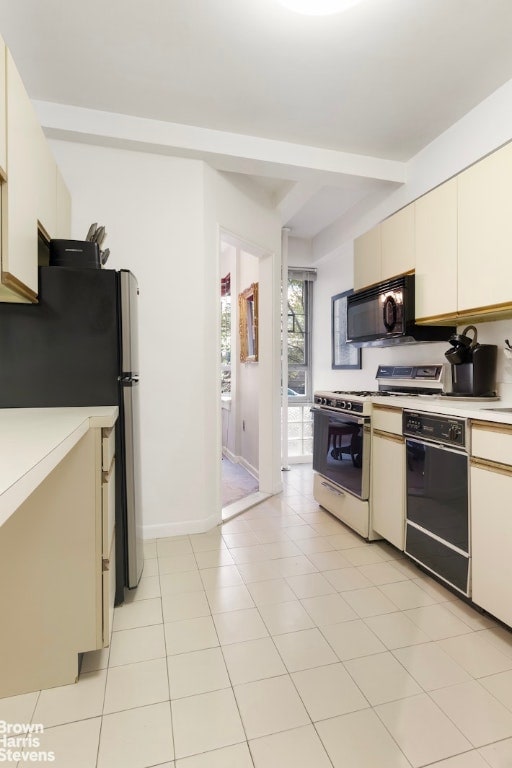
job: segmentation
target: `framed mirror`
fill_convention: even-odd
[[[253,283],[251,286],[239,294],[239,322],[240,344],[240,362],[258,362],[258,283]]]

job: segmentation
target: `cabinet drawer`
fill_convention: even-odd
[[[402,409],[386,406],[375,405],[372,412],[372,428],[399,435],[402,435]]]
[[[361,500],[342,490],[319,474],[315,474],[314,483],[314,497],[318,503],[365,538],[369,536],[369,519],[368,502]]]
[[[471,434],[471,455],[476,457],[485,459],[507,465],[512,465],[512,426],[503,424],[476,421],[472,423]]]
[[[102,467],[103,471],[108,472],[111,466],[115,453],[115,428],[113,427],[106,429],[102,429]]]
[[[110,551],[113,536],[115,521],[115,462],[113,462],[110,471],[102,484],[102,514],[103,518],[102,543],[102,548],[103,556],[107,558]]]

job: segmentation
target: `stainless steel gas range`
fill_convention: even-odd
[[[315,391],[313,413],[314,423],[313,466],[315,472],[314,495],[319,504],[328,510],[366,539],[372,540],[382,538],[372,530],[370,515],[370,479],[372,399],[376,396],[382,397],[405,396],[413,398],[430,395],[441,396],[443,389],[443,380],[446,368],[442,365],[418,366],[379,366],[377,373],[378,390],[374,391]]]

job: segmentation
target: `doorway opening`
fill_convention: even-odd
[[[278,391],[279,381],[275,382],[274,350],[273,273],[274,257],[222,230],[220,238],[220,340],[221,418],[222,453],[221,477],[222,520],[226,520],[281,490],[279,458],[279,413],[274,407],[274,388]]]

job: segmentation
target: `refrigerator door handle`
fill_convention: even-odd
[[[139,383],[139,374],[124,374],[119,377],[120,384],[124,386],[128,386]]]

